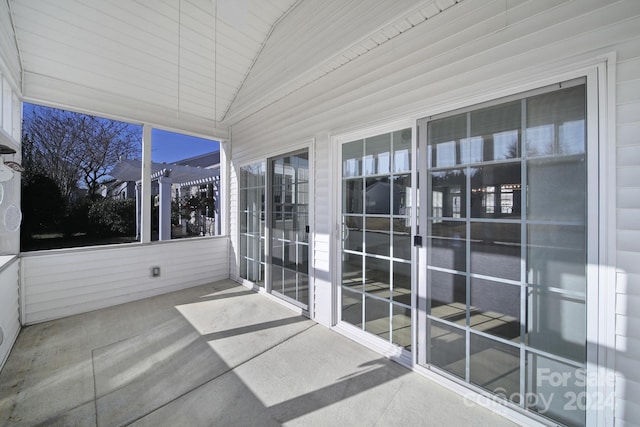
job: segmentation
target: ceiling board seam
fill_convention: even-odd
[[[151,124],[157,127],[160,123],[154,123],[140,120],[135,118],[122,116],[116,114],[103,112],[82,107],[64,104],[33,97],[26,95],[25,101],[54,107],[77,112],[118,120],[133,124],[142,124],[146,123]],[[128,97],[121,94],[110,91],[89,86],[36,72],[30,71],[24,73],[35,76],[59,82],[70,85],[74,85],[98,92],[112,95],[116,97],[128,99],[134,102],[146,103],[146,101],[139,99]],[[217,122],[214,130],[228,132],[228,125]],[[211,118],[200,116],[193,114],[188,114],[189,116],[211,122]],[[149,106],[164,108],[168,111],[172,110],[168,107],[151,103],[147,103]],[[186,131],[185,129],[173,128],[178,131]],[[220,135],[210,135],[210,137],[218,138]]]
[[[253,60],[247,71],[244,76],[241,83],[238,88],[225,110],[221,120],[219,121],[224,121],[228,113],[231,106],[232,105],[245,84],[251,72],[257,61],[267,42],[270,38],[274,30],[278,25],[295,7],[303,1],[301,0],[296,0],[296,2],[292,5],[274,22],[253,59]],[[216,21],[218,18],[216,15]]]
[[[278,89],[270,92],[260,97],[262,101],[257,101],[241,108],[238,113],[239,117],[237,120],[241,120],[245,117],[258,112],[293,93],[311,84],[317,80],[363,55],[358,53],[354,58],[344,55],[358,46],[362,46],[366,48],[364,44],[370,41],[376,44],[366,51],[368,52],[392,40],[401,34],[423,23],[431,20],[454,5],[464,0],[456,0],[452,2],[450,6],[445,9],[441,9],[436,3],[437,0],[426,0],[405,11],[391,19],[385,24],[373,30],[328,58],[320,62],[315,66],[300,74],[290,82],[282,86]],[[420,14],[421,18],[419,22],[414,23],[410,22],[411,26],[404,31],[400,32],[392,37],[383,36],[385,40],[378,42],[373,38],[377,35],[381,35],[385,29],[390,28],[405,20],[431,5],[435,5],[438,10],[438,13],[428,18],[423,14]],[[258,105],[257,110],[251,112],[251,105]],[[230,104],[223,118],[224,121],[231,106]],[[243,117],[242,110],[250,112]],[[314,72],[313,69],[320,69],[322,72]],[[324,71],[329,65],[330,71]],[[281,91],[280,95],[272,96]],[[231,103],[233,104],[235,100],[235,96]],[[333,63],[337,64],[334,66],[330,65]]]
[[[6,0],[9,12],[11,25],[13,33],[13,37],[15,45],[18,55],[18,60],[20,68],[20,82],[18,82],[20,86],[21,93],[24,93],[24,68],[21,50],[18,40],[15,22],[14,15],[12,7],[10,0]]]

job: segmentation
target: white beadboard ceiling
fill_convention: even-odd
[[[23,94],[26,100],[93,112],[219,138],[227,137],[229,126],[338,68],[452,6],[461,0],[65,0],[9,0],[22,71]]]

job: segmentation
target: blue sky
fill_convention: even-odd
[[[157,129],[153,129],[152,136],[152,162],[165,162],[170,163],[187,158],[214,151],[219,150],[219,143],[215,141],[170,132]]]
[[[157,129],[153,129],[152,134],[152,161],[172,163],[184,159],[192,157],[209,152],[219,150],[219,142],[190,136]],[[35,111],[39,108],[49,108],[27,103],[23,103],[24,117],[26,120]]]

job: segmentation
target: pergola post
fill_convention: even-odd
[[[139,240],[141,239],[141,224],[142,202],[142,182],[136,182],[135,185],[136,209],[136,239]]]
[[[163,176],[158,179],[159,185],[159,197],[160,201],[159,212],[159,241],[171,240],[171,206],[172,196],[171,191],[172,179],[168,176]]]

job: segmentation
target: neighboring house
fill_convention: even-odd
[[[288,307],[517,422],[527,424],[609,426],[638,425],[640,409],[640,0],[381,0],[345,1],[290,0],[224,2],[247,20],[237,23],[215,9],[219,2],[163,1],[161,14],[146,2],[9,0],[0,4],[0,72],[2,76],[2,141],[20,151],[20,107],[23,100],[125,119],[143,125],[143,158],[151,159],[152,127],[219,140],[219,237],[151,245],[152,180],[159,183],[162,236],[169,238],[171,185],[195,186],[212,177],[202,168],[194,175],[191,165],[130,164],[119,180],[141,180],[140,245],[21,255],[17,235],[0,228],[0,282],[4,291],[0,315],[6,338],[0,346],[0,360],[7,354],[22,326],[227,278],[277,298]],[[6,184],[0,215],[20,201],[18,180]],[[149,268],[184,266],[183,273],[150,278]],[[408,396],[420,406],[431,403],[420,396]],[[65,289],[64,298],[51,290]]]
[[[135,181],[120,181],[115,179],[111,179],[104,182],[100,186],[98,191],[101,196],[105,198],[124,199],[130,199],[136,197],[135,186]]]
[[[166,240],[194,235],[220,235],[219,205],[220,165],[220,152],[211,152],[170,163],[151,163],[152,176],[151,185],[151,196],[154,196],[154,207],[159,210],[158,240]],[[110,186],[105,186],[104,193],[117,198],[135,198],[137,202],[136,228],[138,237],[141,232],[141,208],[142,181],[140,178],[141,160],[124,159],[117,163],[109,174],[115,179]]]

